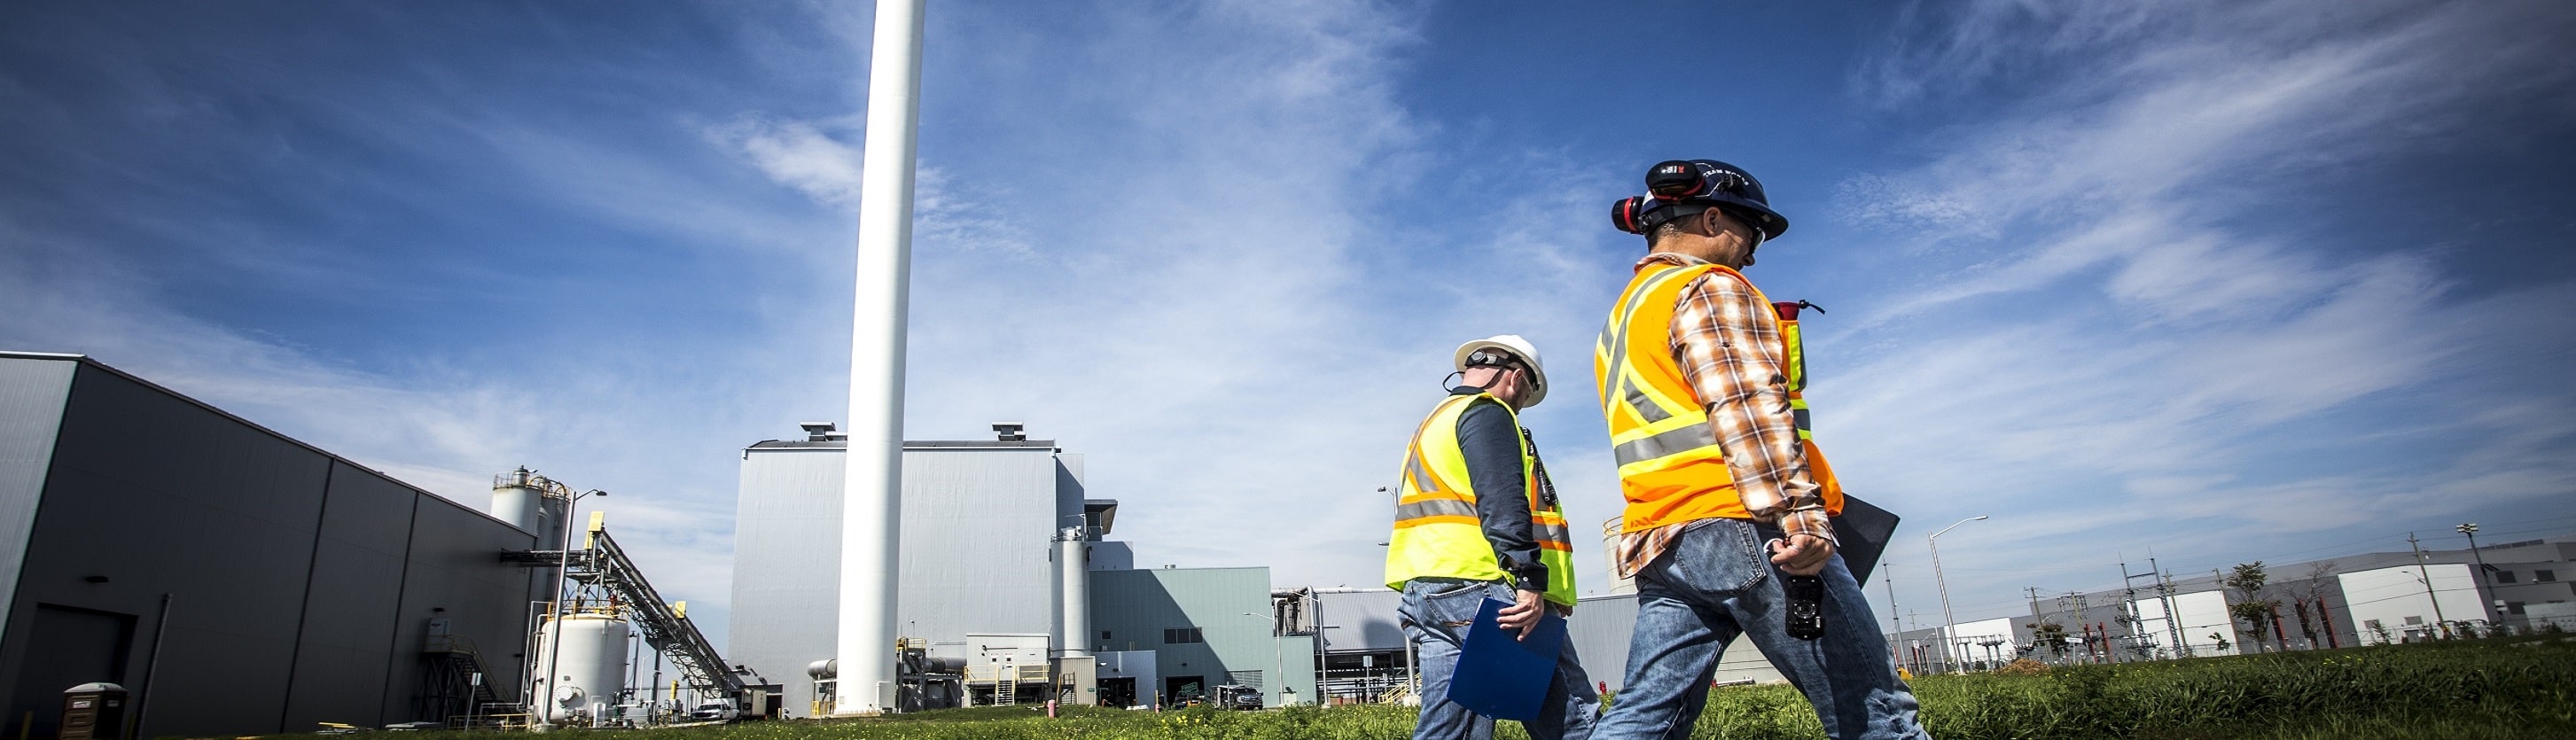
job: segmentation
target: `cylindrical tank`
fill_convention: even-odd
[[[1624,578],[1619,576],[1620,571],[1618,550],[1624,522],[1623,518],[1614,517],[1603,523],[1603,542],[1609,566],[1610,581],[1609,594],[1631,594],[1636,593],[1634,578]]]
[[[1088,546],[1086,531],[1081,526],[1062,529],[1057,535],[1057,561],[1060,601],[1059,606],[1061,631],[1058,642],[1064,657],[1082,657],[1090,655],[1091,625],[1089,614],[1087,550]]]
[[[536,536],[539,550],[563,550],[563,517],[567,504],[561,495],[552,492],[553,482],[522,467],[495,477],[490,514]]]
[[[540,712],[546,721],[557,724],[575,723],[591,717],[594,705],[615,705],[625,687],[627,644],[630,628],[627,621],[611,614],[575,613],[562,617],[559,646],[557,624],[551,621],[541,627],[537,663],[541,668],[552,664],[556,669],[539,673],[532,685],[531,697],[541,699],[531,711]]]

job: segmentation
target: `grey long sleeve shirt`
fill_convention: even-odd
[[[1483,533],[1493,547],[1500,568],[1513,575],[1520,590],[1545,592],[1550,574],[1541,559],[1528,496],[1528,481],[1523,472],[1520,456],[1524,437],[1511,412],[1495,399],[1479,399],[1460,415],[1456,432],[1466,464]],[[1465,388],[1457,393],[1474,394],[1477,389]]]

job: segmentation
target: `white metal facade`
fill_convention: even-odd
[[[963,641],[969,633],[1051,633],[1056,625],[1051,536],[1060,523],[1075,523],[1083,512],[1079,456],[1060,454],[1050,441],[1020,442],[906,442],[903,461],[902,544],[897,630],[902,636],[941,642]],[[737,509],[736,553],[727,657],[786,687],[786,707],[810,707],[813,686],[803,673],[806,664],[834,656],[838,611],[841,493],[844,454],[840,442],[763,442],[745,450]]]

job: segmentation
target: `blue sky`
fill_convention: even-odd
[[[1889,558],[1902,611],[1938,614],[1922,534],[1968,515],[1994,516],[1943,537],[1952,600],[1962,620],[2012,613],[2024,588],[2103,588],[2152,553],[2174,572],[2398,548],[2409,529],[2449,547],[2462,520],[2506,540],[2576,530],[2575,282],[2575,59],[2557,51],[2576,13],[2547,2],[2167,2],[2054,8],[2011,2],[1905,5],[1234,2],[933,3],[928,14],[907,429],[912,438],[972,438],[1006,418],[1087,455],[1095,494],[1125,501],[1119,532],[1148,564],[1275,566],[1279,585],[1373,582],[1399,453],[1461,340],[1507,331],[1534,338],[1563,386],[1588,385],[1587,345],[1642,245],[1604,217],[1658,159],[1725,158],[1760,176],[1794,227],[1749,272],[1770,294],[1828,307],[1809,327],[1818,436],[1853,491],[1908,517]],[[596,489],[665,592],[722,613],[739,448],[842,412],[870,9],[866,4],[502,3],[43,3],[0,7],[0,348],[84,352],[479,507],[490,474],[523,464]],[[1526,414],[1580,523],[1618,511],[1598,410],[1562,393]],[[1602,587],[1600,550],[1577,548],[1586,592]]]

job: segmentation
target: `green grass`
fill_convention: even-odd
[[[2104,738],[2155,738],[2159,740],[2443,740],[2576,738],[2576,638],[2504,638],[2498,639],[2060,669],[2036,676],[1979,675],[1926,677],[1914,682],[1929,730],[1939,740],[2094,740]],[[1392,740],[1408,736],[1414,719],[1409,709],[1371,706],[1236,712],[1200,710],[1157,713],[1075,707],[1056,720],[1024,707],[976,708],[857,720],[758,722],[715,727],[583,732],[585,737],[649,740],[784,740],[797,737],[867,740],[1216,740]],[[1775,740],[1823,738],[1821,726],[1802,698],[1786,685],[1732,687],[1715,691],[1693,738]],[[1517,724],[1506,722],[1498,737],[1526,740]],[[469,738],[462,733],[422,733],[420,740]]]

